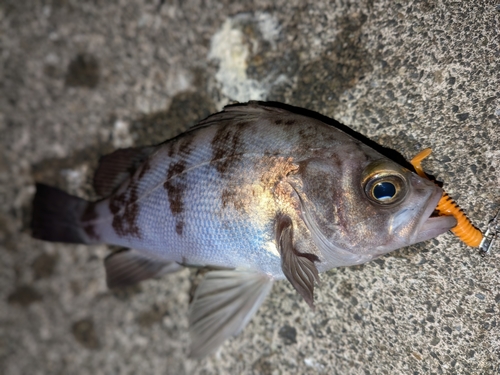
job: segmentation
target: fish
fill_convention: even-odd
[[[46,241],[85,244],[107,244],[121,246],[121,250],[112,253],[104,259],[107,285],[111,288],[126,286],[187,267],[208,270],[194,292],[189,309],[190,357],[200,358],[212,353],[226,340],[242,331],[265,299],[275,281],[287,279],[308,305],[314,308],[314,289],[320,273],[337,267],[363,264],[394,250],[436,237],[456,226],[456,218],[432,215],[443,193],[440,187],[380,153],[365,143],[336,126],[288,107],[254,101],[229,105],[178,136],[157,145],[120,149],[102,157],[94,177],[94,189],[101,199],[91,202],[38,182],[33,202],[32,237]]]

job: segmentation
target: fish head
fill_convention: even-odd
[[[347,147],[343,152],[333,154],[328,158],[314,158],[303,162],[299,171],[301,178],[301,188],[296,190],[300,198],[302,218],[311,235],[313,241],[322,255],[327,268],[345,265],[360,264],[397,249],[433,238],[447,231],[456,225],[456,219],[450,216],[437,216],[433,214],[443,192],[437,185],[379,154],[370,148],[362,146],[351,148]]]

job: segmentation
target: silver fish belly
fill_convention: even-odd
[[[106,243],[130,248],[112,254],[105,259],[108,286],[113,287],[127,285],[187,266],[208,267],[212,269],[197,288],[190,308],[191,356],[200,357],[211,353],[226,339],[242,330],[268,294],[274,281],[287,278],[312,308],[314,286],[319,273],[334,267],[361,264],[388,252],[444,233],[457,223],[453,217],[430,217],[443,193],[440,188],[380,154],[365,144],[340,130],[317,119],[263,103],[251,102],[226,107],[222,112],[212,115],[184,134],[155,146],[119,150],[102,158],[94,179],[95,191],[104,198],[96,202],[88,202],[49,186],[38,184],[34,202],[32,236],[43,240],[76,243]]]

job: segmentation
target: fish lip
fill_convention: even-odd
[[[430,199],[427,207],[422,216],[423,218],[419,224],[417,234],[414,243],[425,241],[431,239],[448,231],[458,224],[454,216],[432,216],[432,214],[435,210],[443,194],[443,190],[436,185],[435,190]]]

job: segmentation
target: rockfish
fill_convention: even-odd
[[[394,250],[438,236],[457,224],[451,216],[431,216],[443,193],[442,189],[379,153],[359,140],[320,120],[265,103],[251,102],[224,107],[222,112],[212,115],[181,135],[154,146],[122,149],[102,157],[94,178],[95,191],[104,199],[89,202],[49,186],[37,184],[32,225],[33,237],[48,241],[90,244],[112,244],[128,248],[109,255],[105,260],[108,287],[124,286],[187,266],[210,269],[196,290],[190,308],[191,356],[200,357],[212,352],[226,339],[242,330],[268,294],[274,281],[286,278],[309,305],[313,308],[313,289],[319,273],[335,267],[361,264]]]

